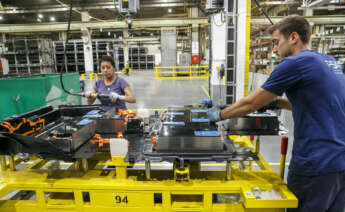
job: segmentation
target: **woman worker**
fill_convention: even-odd
[[[102,105],[101,108],[103,111],[107,111],[111,109],[111,108],[115,106],[117,112],[119,109],[123,110],[127,109],[125,102],[132,103],[136,103],[136,98],[129,86],[126,80],[120,77],[115,74],[115,64],[114,59],[110,56],[103,56],[100,60],[99,65],[100,63],[100,69],[104,78],[97,80],[93,88],[93,91],[89,91],[85,92],[85,97],[87,97],[87,102],[89,105],[93,104],[96,98],[94,94],[98,93],[99,94],[105,94],[109,96],[104,96],[100,95],[99,98]]]

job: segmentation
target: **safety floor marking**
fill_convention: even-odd
[[[201,87],[203,91],[206,95],[209,99],[210,97],[209,93],[204,86],[201,86]]]

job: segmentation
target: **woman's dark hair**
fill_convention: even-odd
[[[104,57],[103,55],[99,61],[99,66],[101,66],[101,63],[104,62],[109,62],[115,69],[115,62],[112,56],[106,55],[104,55]]]

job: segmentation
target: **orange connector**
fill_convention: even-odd
[[[99,134],[95,134],[93,138],[89,141],[91,144],[95,144],[98,143],[98,148],[102,148],[104,144],[108,144],[110,143],[110,139],[106,139],[102,138]]]
[[[125,116],[125,122],[128,122],[129,117],[130,118],[134,118],[136,117],[136,113],[131,110],[123,110],[119,109],[118,111],[118,115],[122,115]]]

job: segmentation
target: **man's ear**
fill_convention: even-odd
[[[299,34],[296,32],[292,32],[289,37],[289,42],[292,44],[296,44],[300,38]]]

